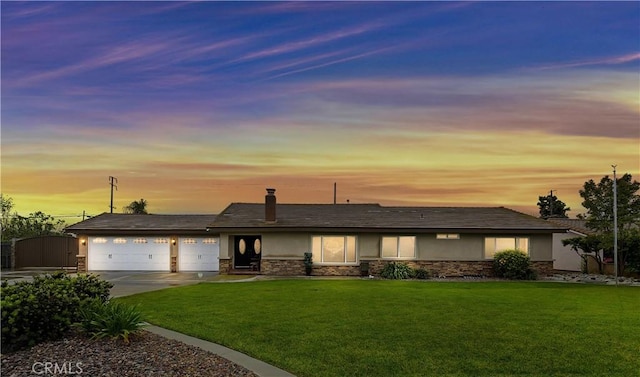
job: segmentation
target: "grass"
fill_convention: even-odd
[[[217,275],[211,278],[207,279],[209,281],[221,282],[230,281],[247,280],[248,279],[255,278],[256,275],[232,275],[220,274],[222,275]]]
[[[640,292],[639,288],[554,283],[506,282],[439,283],[434,282],[363,280],[277,280],[227,284],[205,283],[136,295],[118,299],[131,304],[139,304],[148,321],[154,324],[228,346],[301,376],[631,376],[639,376],[640,366]]]

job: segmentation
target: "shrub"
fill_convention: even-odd
[[[107,281],[101,279],[95,275],[80,275],[70,281],[74,290],[80,300],[83,301],[87,299],[92,299],[96,298],[101,300],[102,302],[106,302],[109,298],[110,290],[113,286],[113,284]]]
[[[516,249],[517,250],[506,250],[495,254],[493,264],[494,272],[496,276],[508,279],[519,280],[535,279],[535,271],[532,271],[530,259],[526,254],[521,251]]]
[[[422,268],[419,268],[414,270],[414,275],[413,273],[414,278],[424,280],[429,279],[430,275],[428,271],[426,269]]]
[[[93,300],[85,303],[81,311],[82,315],[82,319],[80,323],[80,327],[94,338],[104,338],[108,337],[114,339],[122,338],[125,343],[129,343],[129,336],[140,331],[146,324],[143,320],[141,312],[135,307],[121,303],[111,301],[104,303],[99,300]]]
[[[303,262],[305,267],[308,268],[314,267],[313,266],[313,262],[312,253],[310,252],[305,252],[304,254],[304,258]]]
[[[304,254],[304,258],[303,262],[305,267],[305,275],[310,276],[312,272],[313,264],[312,253],[310,252],[305,252]]]
[[[381,272],[381,277],[388,279],[407,279],[413,277],[414,270],[406,264],[404,263],[391,262],[391,263],[385,265]]]
[[[35,276],[32,281],[23,281],[10,285],[4,282],[0,288],[1,302],[1,326],[2,338],[1,343],[3,352],[9,352],[34,345],[45,340],[52,340],[61,338],[69,329],[72,323],[78,319],[78,310],[82,301],[94,298],[103,300],[108,297],[111,284],[100,280],[94,277],[71,277],[63,272],[47,275]]]
[[[78,328],[88,335],[92,334],[96,327],[93,323],[97,316],[99,314],[103,313],[106,303],[99,299],[91,299],[83,301],[80,306],[78,310],[78,321],[73,325]]]

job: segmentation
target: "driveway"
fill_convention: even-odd
[[[102,279],[111,282],[114,286],[111,290],[111,297],[119,297],[178,286],[190,285],[212,280],[218,275],[218,272],[179,272],[175,273],[163,272],[131,271],[123,271],[119,272],[111,271],[95,271],[90,273],[98,276]],[[8,280],[10,284],[20,281],[29,281],[36,275],[51,273],[56,270],[35,269],[31,270],[7,271],[2,271],[0,278],[2,280]]]
[[[137,272],[133,271],[119,272],[108,272],[92,272],[92,274],[99,275],[102,279],[110,282],[114,285],[111,291],[111,297],[120,297],[145,292],[180,286],[189,285],[211,280],[218,275],[218,272],[179,272],[175,273],[163,272],[149,272],[143,271]]]

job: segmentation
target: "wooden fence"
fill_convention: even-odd
[[[77,267],[78,242],[76,238],[65,236],[42,236],[18,240],[15,243],[15,268],[18,269],[34,267],[53,267],[57,268],[68,267]]]

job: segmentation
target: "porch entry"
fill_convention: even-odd
[[[261,236],[250,235],[246,236],[241,235],[234,237],[234,269],[248,269],[256,271],[260,271],[261,249]]]

